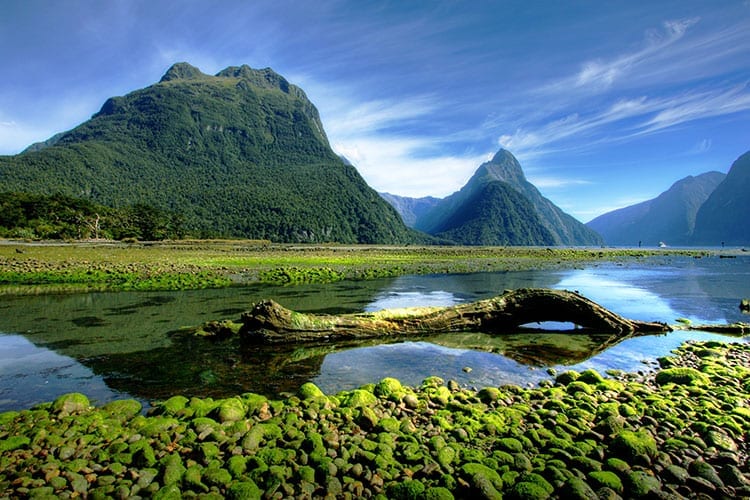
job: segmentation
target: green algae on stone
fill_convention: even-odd
[[[394,378],[386,377],[377,384],[374,389],[374,395],[380,398],[391,400],[396,402],[400,401],[404,394],[405,390],[400,381]]]
[[[649,465],[653,459],[657,456],[658,452],[657,444],[653,436],[645,429],[634,431],[625,429],[619,432],[612,441],[609,446],[609,450],[616,456],[631,463]]]
[[[619,375],[622,390],[605,386],[593,372],[584,372],[569,383],[588,384],[592,394],[566,386],[530,388],[510,386],[482,393],[432,379],[419,388],[400,387],[416,401],[394,398],[384,382],[330,396],[314,390],[306,400],[303,391],[282,401],[248,394],[223,400],[175,398],[170,412],[159,403],[146,415],[139,414],[137,404],[107,405],[68,415],[57,413],[50,402],[29,410],[0,415],[0,441],[7,449],[0,452],[0,497],[48,495],[50,486],[56,496],[191,498],[323,497],[325,491],[343,497],[407,497],[420,488],[419,498],[543,498],[547,495],[556,498],[627,498],[703,488],[704,493],[732,487],[738,497],[749,496],[746,437],[750,426],[742,411],[750,398],[737,366],[750,360],[750,346],[716,346],[709,348],[726,354],[726,361],[712,355],[701,359],[701,372],[708,378],[710,386],[655,384],[656,374]],[[236,420],[221,418],[221,407],[233,398],[248,410]],[[699,345],[676,355],[676,366],[695,366],[695,353],[707,349]],[[18,435],[20,446],[7,443]]]
[[[70,393],[58,397],[52,404],[52,411],[59,414],[60,416],[64,416],[79,413],[88,410],[91,406],[89,399],[84,395],[80,393]]]
[[[341,400],[341,405],[343,406],[352,408],[373,407],[377,404],[378,400],[376,396],[372,392],[362,389],[355,389],[342,395]]]
[[[639,470],[630,472],[628,475],[625,482],[627,490],[632,497],[645,497],[648,495],[656,495],[662,488],[659,479],[645,471]]]
[[[700,386],[705,386],[710,384],[710,378],[694,368],[688,367],[675,367],[662,370],[656,375],[655,380],[657,384],[662,385],[670,384]]]

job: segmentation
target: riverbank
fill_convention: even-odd
[[[408,275],[570,268],[594,262],[642,259],[659,256],[682,256],[704,257],[720,255],[716,250],[689,249],[550,248],[532,247],[421,247],[318,245],[277,245],[266,242],[222,240],[202,241],[175,241],[152,243],[87,242],[60,243],[56,242],[35,243],[4,240],[0,246],[0,293],[37,293],[41,291],[82,290],[175,290],[225,287],[237,284],[263,283],[272,284],[327,283],[350,279],[359,280]],[[731,255],[740,251],[725,250],[720,254]]]
[[[133,400],[116,401],[94,409],[84,395],[67,395],[29,410],[0,414],[0,497],[55,496],[190,498],[362,497],[401,498],[612,498],[644,497],[736,498],[750,496],[747,436],[750,429],[750,348],[747,344],[702,343],[685,345],[673,356],[662,359],[659,371],[639,374],[611,373],[605,377],[595,371],[565,372],[533,389],[510,386],[472,391],[434,377],[411,389],[394,379],[328,396],[309,382],[296,395],[275,401],[251,393],[222,400],[175,397],[156,405],[147,417],[141,414],[141,405]]]

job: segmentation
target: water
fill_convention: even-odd
[[[673,323],[682,317],[698,323],[748,321],[737,308],[741,298],[750,296],[750,257],[740,256],[734,259],[673,257],[660,257],[622,263],[606,263],[568,271],[538,271],[420,276],[327,285],[284,287],[252,287],[180,292],[134,292],[15,296],[0,296],[0,411],[25,408],[71,391],[84,392],[96,403],[132,396],[146,403],[176,394],[221,397],[249,391],[273,396],[294,390],[310,379],[328,393],[355,388],[390,375],[410,384],[419,384],[426,376],[437,375],[470,387],[496,386],[508,383],[527,385],[549,376],[545,368],[639,371],[689,339],[736,340],[723,336],[691,331],[630,339],[606,348],[607,336],[517,333],[494,336],[478,333],[440,335],[404,342],[269,348],[240,346],[236,340],[214,342],[186,337],[179,329],[214,319],[236,319],[254,301],[269,297],[290,308],[306,312],[343,313],[399,307],[456,304],[494,296],[509,288],[544,287],[574,290],[624,316],[635,319]]]

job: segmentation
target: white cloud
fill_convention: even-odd
[[[430,145],[431,139],[393,137],[373,135],[368,137],[363,135],[358,137],[350,137],[347,141],[334,143],[333,147],[336,152],[343,155],[352,162],[371,187],[379,191],[405,196],[417,197],[428,196],[444,197],[459,189],[465,184],[480,164],[490,159],[488,154],[462,157],[449,155],[422,157],[414,153]]]
[[[630,77],[631,74],[661,58],[668,49],[685,35],[689,28],[699,22],[698,18],[665,21],[662,31],[652,30],[646,33],[644,45],[638,50],[620,55],[607,60],[597,60],[585,61],[577,73],[545,87],[545,91],[569,92],[571,88],[579,88],[588,92],[598,93],[607,90],[615,84]]]
[[[530,182],[540,189],[562,189],[574,186],[590,185],[594,183],[588,180],[540,175],[541,176],[533,175],[529,175],[528,178]]]
[[[0,155],[10,155],[19,153],[31,144],[49,138],[53,133],[48,130],[36,129],[25,124],[20,124],[12,120],[0,122]]]
[[[435,196],[440,197],[448,195],[462,187],[482,162],[491,159],[491,153],[458,155],[442,152],[440,146],[453,138],[425,134],[421,130],[432,114],[440,111],[440,103],[430,95],[407,96],[401,99],[362,100],[348,88],[329,83],[322,85],[307,77],[298,75],[292,79],[304,88],[319,110],[324,127],[335,152],[345,157],[354,165],[370,186],[379,191],[410,197]]]
[[[737,85],[730,88],[710,91],[686,93],[661,102],[657,113],[644,125],[647,131],[659,130],[686,122],[709,117],[725,115],[750,110],[750,90],[747,83],[741,85]]]

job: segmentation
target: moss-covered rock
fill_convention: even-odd
[[[52,404],[52,411],[62,416],[80,413],[88,410],[91,406],[89,399],[84,394],[78,393],[70,393],[58,397]]]
[[[564,483],[560,491],[560,497],[563,498],[573,500],[597,500],[600,498],[597,494],[586,481],[578,477],[572,476],[574,477],[568,477]]]
[[[621,480],[618,475],[610,471],[593,471],[588,474],[589,482],[593,488],[597,490],[600,488],[608,488],[621,495],[623,491],[623,485]]]
[[[416,500],[421,499],[425,489],[424,485],[420,481],[407,479],[407,480],[400,482],[391,484],[387,489],[388,497],[395,500]]]
[[[698,366],[710,385],[655,383],[658,374],[616,375],[623,389],[605,387],[597,372],[569,373],[567,386],[528,388],[513,386],[476,392],[432,378],[419,388],[406,388],[394,379],[329,396],[310,384],[284,401],[250,394],[220,400],[176,397],[157,405],[145,416],[137,401],[114,402],[96,409],[84,401],[72,406],[73,396],[25,410],[0,414],[0,497],[51,496],[201,498],[317,497],[326,492],[336,496],[415,498],[547,498],[625,498],[700,491],[706,494],[734,491],[738,498],[750,493],[750,471],[744,460],[750,413],[744,411],[750,388],[750,346],[718,346],[698,346],[676,352],[673,367]],[[703,348],[713,352],[696,359]]]
[[[375,406],[378,401],[376,396],[372,392],[362,389],[357,389],[341,395],[341,405],[345,407],[356,408],[368,407],[370,408]]]
[[[661,385],[672,384],[694,386],[705,386],[710,384],[710,380],[708,376],[692,367],[676,367],[662,370],[657,374],[655,380],[657,384]]]
[[[657,495],[661,490],[661,483],[654,475],[642,470],[629,472],[625,482],[625,489],[630,497],[634,497],[638,498],[645,497],[649,495]]]
[[[658,455],[658,450],[656,442],[653,436],[646,430],[633,431],[625,429],[619,432],[614,438],[609,446],[609,451],[615,456],[634,464],[649,465],[654,458]]]
[[[216,416],[220,422],[233,422],[244,418],[246,413],[246,409],[243,401],[238,398],[230,398],[221,401],[215,410]]]
[[[394,378],[388,377],[383,379],[375,386],[374,391],[375,396],[397,402],[400,401],[405,393],[405,390],[400,381]]]

